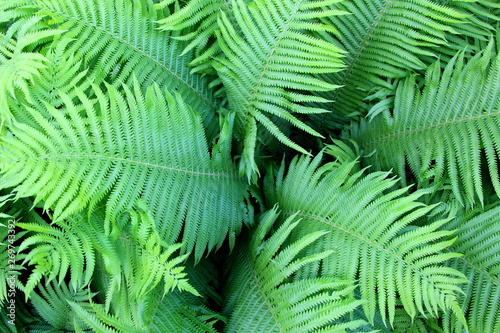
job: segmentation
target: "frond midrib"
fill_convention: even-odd
[[[486,277],[490,280],[491,280],[492,284],[499,285],[500,287],[500,279],[496,278],[491,274],[480,267],[476,265],[467,259],[467,255],[463,255],[463,256],[455,258],[454,259],[454,260],[461,261],[466,265],[470,267],[476,272],[481,275]],[[448,248],[447,247],[446,251],[452,253],[453,251]]]
[[[107,30],[99,26],[86,21],[81,20],[65,13],[60,12],[51,8],[44,8],[47,10],[51,12],[66,18],[85,25],[92,27],[105,33],[114,39],[124,43],[128,45],[136,51],[149,59],[169,73],[177,79],[184,85],[194,92],[198,96],[206,103],[212,107],[213,109],[217,109],[218,107],[214,102],[182,78],[168,67],[160,62],[149,54],[145,52],[135,45],[117,35],[113,34]],[[41,5],[40,8],[43,8]]]
[[[233,174],[227,174],[208,172],[203,172],[173,167],[141,161],[126,158],[110,156],[94,154],[65,154],[63,155],[47,155],[43,156],[33,157],[24,158],[23,160],[29,161],[46,160],[52,160],[72,158],[79,159],[77,158],[86,159],[86,158],[93,159],[106,159],[119,162],[123,162],[155,168],[183,173],[199,176],[213,177],[224,178],[241,178]]]
[[[413,265],[404,259],[383,247],[376,243],[372,242],[372,241],[339,226],[321,217],[320,217],[299,212],[283,212],[284,215],[295,215],[310,219],[325,224],[330,227],[334,228],[351,236],[355,237],[368,244],[381,250],[397,260],[398,261],[402,262],[406,265],[414,272],[425,279],[431,285],[437,290],[441,290],[433,281],[428,279],[426,275],[422,274],[421,270],[417,268]]]
[[[293,14],[288,17],[287,21],[279,35],[276,39],[274,46],[268,55],[265,63],[260,74],[260,76],[252,90],[247,107],[246,106],[245,114],[249,114],[252,109],[254,104],[256,101],[256,96],[260,89],[262,80],[267,72],[267,68],[272,60],[274,54],[280,43],[283,38],[284,34],[290,30],[288,28],[298,10],[300,1],[298,1],[295,5],[293,12]]]
[[[482,118],[492,117],[500,115],[500,111],[477,115],[475,116],[456,119],[451,120],[430,125],[410,130],[404,131],[389,135],[383,136],[377,140],[368,141],[367,143],[363,143],[363,147],[369,147],[376,146],[391,141],[395,140],[403,136],[409,135],[420,132],[423,132],[430,129],[448,125],[462,122],[466,122],[468,121],[472,122],[478,119],[484,119]]]
[[[269,302],[268,298],[266,297],[266,293],[262,290],[261,286],[252,265],[249,263],[250,261],[248,254],[246,257],[248,258],[247,262],[246,267],[251,276],[251,279],[257,287],[258,290],[261,298],[264,302],[269,310],[269,312],[274,320],[275,326],[280,331],[278,332],[283,333],[285,332],[281,326],[280,328],[279,322],[272,306]]]
[[[354,69],[357,65],[359,59],[374,30],[376,29],[382,18],[388,10],[390,5],[392,4],[393,0],[388,0],[385,6],[380,12],[378,16],[374,21],[354,53],[348,52],[346,58],[352,61],[346,66],[345,70],[341,72],[343,75],[342,80],[338,84],[340,87],[333,92],[333,100],[336,100],[337,97],[341,92],[343,88],[350,75]]]

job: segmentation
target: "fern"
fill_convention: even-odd
[[[245,193],[245,186],[237,176],[227,156],[228,151],[214,152],[214,158],[210,158],[199,117],[179,98],[169,94],[163,95],[158,86],[150,87],[144,97],[137,83],[132,90],[123,85],[124,94],[109,85],[106,92],[94,86],[95,100],[91,100],[77,89],[85,115],[62,93],[61,98],[65,101],[66,117],[47,103],[42,113],[49,113],[52,118],[46,118],[31,109],[38,128],[19,123],[12,128],[12,134],[3,138],[1,154],[1,188],[16,186],[17,197],[36,196],[36,201],[44,199],[45,207],[53,207],[55,220],[61,220],[87,207],[93,208],[103,199],[106,203],[107,220],[114,224],[117,216],[122,211],[129,208],[140,195],[149,203],[161,236],[171,243],[175,242],[184,227],[184,233],[181,237],[185,252],[195,249],[197,259],[208,249],[219,247],[227,235],[237,232],[241,226]],[[171,197],[163,195],[166,189],[168,194],[182,195],[183,199],[172,201]],[[219,221],[216,230],[210,225],[213,220]],[[203,238],[193,238],[198,232]]]
[[[326,40],[344,48],[347,52],[345,59],[346,70],[323,77],[327,82],[343,86],[332,92],[320,94],[320,96],[335,101],[332,116],[336,114],[347,116],[364,115],[369,110],[364,100],[376,89],[391,89],[386,79],[406,77],[413,70],[421,70],[427,67],[422,57],[435,57],[429,47],[446,45],[447,31],[454,32],[450,24],[463,21],[468,15],[430,0],[417,1],[365,0],[349,0],[333,4],[330,8],[350,12],[353,16],[344,16],[324,17],[323,22],[339,30],[339,34],[333,37],[323,36]],[[316,116],[318,125],[327,127],[335,121],[344,121],[335,116],[330,122],[328,114]]]
[[[69,287],[64,284],[47,283],[45,286],[39,284],[39,293],[31,293],[31,299],[39,314],[53,329],[63,329],[72,330],[75,325],[82,326],[87,330],[89,326],[84,326],[83,321],[78,318],[78,314],[71,309],[70,302],[79,303],[81,307],[90,308],[89,299],[95,295],[90,293],[88,289],[84,288],[73,289],[70,285]]]
[[[496,205],[487,209],[476,210],[463,215],[449,223],[446,227],[457,229],[458,238],[455,244],[449,247],[449,251],[455,251],[464,253],[463,257],[451,260],[449,266],[461,271],[471,281],[464,290],[465,294],[459,300],[463,312],[467,314],[467,320],[470,332],[496,332],[500,330],[500,297],[500,281],[499,277],[500,255],[498,239],[500,234],[500,225],[499,221],[500,207]],[[464,332],[463,324],[456,321],[454,317],[448,314],[444,319],[445,323],[444,327],[450,332]]]
[[[34,0],[25,5],[36,15],[42,14],[50,24],[67,32],[60,37],[62,44],[71,41],[66,54],[73,54],[76,60],[84,60],[88,73],[97,83],[106,80],[118,87],[123,82],[132,83],[134,76],[144,88],[155,82],[172,90],[177,90],[184,95],[184,100],[200,113],[211,138],[216,135],[217,125],[215,110],[219,108],[219,104],[208,87],[209,80],[198,75],[190,75],[185,65],[192,59],[192,53],[178,58],[178,53],[183,47],[183,43],[178,41],[168,34],[155,30],[155,21],[165,14],[154,11],[152,1],[140,1],[128,0],[95,2],[82,0],[68,2],[59,0]],[[26,10],[22,7],[13,10]]]
[[[12,246],[0,254],[0,304],[0,331],[45,332],[433,332],[499,332],[498,273],[499,138],[498,133],[500,5],[496,0],[99,0],[0,0],[0,241]],[[15,256],[15,296],[6,280],[11,256]],[[16,219],[15,237],[4,227]],[[6,304],[16,304],[15,319]]]
[[[58,284],[63,283],[67,276],[68,272],[72,273],[68,284],[75,290],[79,287],[83,287],[88,285],[94,272],[95,260],[95,253],[92,241],[95,237],[89,229],[87,224],[81,223],[76,218],[68,223],[61,223],[58,227],[51,226],[46,223],[42,224],[38,223],[18,223],[17,226],[26,230],[33,232],[33,235],[25,238],[19,247],[20,253],[27,248],[33,246],[26,254],[23,262],[35,266],[32,270],[24,290],[27,299],[31,292],[41,281],[43,277],[46,277],[46,281],[50,282],[57,279]]]
[[[249,180],[258,171],[254,154],[257,141],[257,123],[262,125],[281,142],[304,153],[308,153],[284,135],[269,116],[276,116],[311,134],[321,136],[316,131],[295,117],[293,113],[311,113],[326,112],[322,109],[305,107],[300,103],[310,101],[326,102],[327,100],[311,96],[302,91],[321,91],[335,89],[336,86],[314,78],[309,73],[329,73],[338,71],[342,67],[341,56],[343,52],[332,44],[306,35],[301,31],[331,31],[331,29],[312,20],[325,16],[343,14],[335,10],[315,12],[329,1],[290,1],[279,5],[272,1],[258,1],[246,6],[243,0],[232,0],[232,6],[236,24],[232,24],[225,13],[221,13],[218,23],[220,30],[216,37],[225,57],[216,58],[214,66],[226,89],[229,106],[236,114],[236,130],[242,133],[244,140],[239,174],[245,174]]]
[[[187,33],[181,37],[184,40],[191,40],[182,53],[184,54],[196,48],[199,54],[189,65],[199,65],[195,71],[199,71],[204,68],[203,63],[215,55],[220,55],[221,51],[217,44],[209,40],[214,38],[219,27],[218,22],[219,13],[224,12],[228,15],[231,9],[228,2],[224,0],[193,0],[170,15],[157,21],[159,28],[163,30],[184,31],[188,27],[197,26],[196,30]],[[162,8],[172,3],[172,0],[167,0],[156,4],[156,8]]]
[[[441,220],[415,230],[405,230],[415,219],[428,213],[432,207],[426,207],[416,201],[424,192],[417,192],[404,196],[407,189],[403,188],[383,194],[397,182],[393,179],[387,179],[388,173],[377,172],[363,176],[363,171],[351,172],[356,162],[346,162],[336,166],[333,162],[320,165],[323,155],[319,154],[313,159],[303,157],[292,161],[285,177],[283,165],[276,176],[275,199],[286,214],[296,214],[303,218],[302,227],[297,229],[293,239],[299,239],[309,232],[326,229],[330,231],[324,241],[312,246],[308,254],[332,249],[336,255],[324,259],[319,263],[303,271],[300,276],[334,276],[347,279],[358,279],[362,298],[369,301],[363,305],[368,320],[373,320],[376,308],[380,310],[383,320],[389,320],[391,326],[395,317],[396,299],[400,299],[407,313],[413,318],[417,313],[436,316],[440,310],[449,309],[460,317],[456,295],[460,284],[466,282],[465,278],[459,271],[444,267],[444,260],[460,256],[456,253],[439,253],[454,241],[442,239],[453,232],[436,230],[447,221]],[[435,240],[437,244],[430,244],[429,240]]]
[[[318,231],[307,235],[286,247],[282,244],[299,222],[294,216],[290,217],[266,240],[266,235],[278,216],[276,209],[264,214],[249,243],[237,249],[233,258],[236,262],[228,280],[226,312],[231,314],[226,330],[228,332],[342,332],[346,329],[354,329],[362,324],[362,321],[348,321],[341,323],[335,321],[345,314],[351,311],[361,303],[348,297],[353,287],[351,281],[340,281],[326,277],[287,281],[291,276],[303,266],[313,262],[317,262],[332,254],[331,251],[316,253],[300,259],[296,257],[303,249],[323,236],[325,232]]]
[[[8,40],[5,35],[0,34],[0,75],[1,79],[0,83],[2,87],[0,90],[0,119],[2,124],[6,121],[11,121],[13,116],[10,110],[9,102],[16,94],[15,90],[19,88],[26,96],[30,96],[28,82],[34,81],[34,77],[40,75],[40,70],[46,67],[48,60],[41,54],[29,52],[21,52],[17,41]]]
[[[434,63],[427,72],[423,89],[418,86],[416,76],[412,75],[399,83],[395,96],[393,107],[385,110],[371,121],[363,120],[358,124],[351,127],[349,136],[360,144],[366,155],[373,154],[365,160],[379,170],[394,168],[404,184],[406,178],[406,162],[417,180],[425,186],[433,181],[437,183],[449,177],[455,197],[463,204],[473,204],[477,199],[482,205],[484,201],[483,188],[484,175],[481,171],[482,155],[486,160],[489,178],[497,195],[500,195],[500,184],[498,174],[498,160],[500,137],[498,136],[499,120],[500,66],[499,57],[492,52],[493,43],[488,48],[466,63],[462,53],[457,54],[447,65],[442,73],[439,61]]]

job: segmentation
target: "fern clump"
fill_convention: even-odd
[[[252,332],[409,332],[480,333],[500,331],[499,283],[500,117],[500,6],[496,0],[100,0],[0,0],[0,241],[5,249],[0,254],[0,332]]]

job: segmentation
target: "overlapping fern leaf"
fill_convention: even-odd
[[[228,1],[222,0],[190,0],[187,4],[170,15],[158,20],[159,29],[170,31],[182,31],[186,32],[186,28],[191,27],[197,27],[193,31],[189,31],[184,35],[176,38],[190,41],[182,52],[185,53],[195,49],[198,56],[189,64],[195,66],[194,71],[199,71],[207,68],[206,63],[214,56],[220,55],[221,50],[215,39],[216,32],[219,28],[218,23],[218,18],[221,11],[226,13],[226,15],[231,15],[231,8]],[[162,8],[173,3],[173,0],[166,0],[154,5],[158,8]]]
[[[45,222],[31,223],[18,222],[17,226],[32,233],[20,243],[18,251],[22,252],[27,249],[23,263],[25,267],[32,266],[29,277],[23,291],[27,300],[34,288],[41,283],[42,279],[48,282],[55,281],[59,284],[63,283],[65,279],[69,280],[70,286],[75,290],[80,287],[88,286],[94,273],[95,261],[95,253],[94,246],[96,239],[93,229],[86,223],[79,223],[85,219],[80,216],[75,216],[69,220],[60,223],[56,227]]]
[[[34,269],[26,266],[32,272],[23,291],[29,298],[43,319],[32,325],[38,326],[47,323],[50,329],[83,330],[92,329],[99,332],[164,332],[161,327],[171,327],[174,332],[181,328],[204,332],[203,328],[211,327],[221,316],[205,308],[203,299],[195,296],[200,294],[189,284],[182,265],[187,255],[178,255],[179,244],[169,245],[159,237],[155,224],[144,203],[139,200],[132,210],[125,213],[119,235],[113,236],[105,235],[103,228],[103,217],[102,210],[87,219],[84,215],[77,216],[64,223],[59,222],[58,227],[62,232],[58,233],[53,226],[50,231],[44,224],[26,223],[19,223],[20,227],[29,229],[34,235],[25,239],[20,249],[31,246],[32,250],[26,259],[38,264]],[[36,282],[36,288],[29,288],[33,277],[39,275],[43,278]],[[71,276],[68,272],[63,266],[70,266]],[[71,240],[73,248],[66,246]],[[86,243],[91,243],[90,253]],[[40,269],[44,262],[46,270]]]
[[[175,243],[180,236],[185,253],[194,249],[198,259],[206,251],[220,246],[226,237],[239,232],[245,211],[246,186],[238,176],[229,156],[230,146],[219,144],[210,157],[200,118],[179,96],[164,92],[156,85],[150,87],[144,95],[137,83],[131,90],[124,84],[121,92],[109,85],[103,90],[94,85],[93,93],[97,98],[90,99],[76,87],[77,101],[71,101],[63,92],[60,97],[64,102],[64,112],[46,103],[44,109],[28,108],[37,126],[20,123],[14,123],[1,142],[0,188],[15,186],[17,197],[35,196],[36,201],[44,200],[45,208],[53,209],[54,219],[59,221],[83,209],[93,210],[100,201],[106,202],[107,231],[116,230],[116,217],[123,211],[131,208],[137,198],[142,197],[152,211],[160,235],[169,243]]]
[[[350,137],[357,141],[367,157],[365,162],[381,170],[395,169],[404,183],[407,178],[406,165],[408,165],[416,180],[425,186],[449,179],[455,196],[463,204],[471,205],[478,201],[484,203],[483,186],[492,186],[497,195],[500,195],[500,182],[498,170],[498,163],[500,140],[500,57],[493,52],[493,44],[466,63],[462,53],[457,54],[442,72],[439,61],[433,64],[427,72],[423,89],[416,83],[417,78],[414,74],[399,83],[393,105],[370,121],[364,120],[350,128]],[[481,172],[481,166],[485,158],[487,172]]]
[[[342,120],[334,115],[350,116],[364,114],[369,110],[365,98],[372,94],[374,89],[392,89],[388,79],[406,77],[411,70],[423,70],[428,66],[423,57],[436,57],[429,47],[446,45],[446,34],[454,31],[450,24],[464,20],[468,15],[452,8],[441,5],[432,0],[415,0],[403,1],[381,0],[349,0],[334,3],[327,8],[346,11],[352,14],[347,16],[331,16],[322,18],[323,22],[338,29],[339,33],[333,36],[321,35],[327,40],[347,50],[345,59],[346,69],[340,72],[319,76],[330,83],[343,86],[335,91],[318,94],[321,96],[335,101],[331,114],[318,115],[314,117],[318,126],[327,128]]]
[[[460,296],[459,300],[462,310],[466,315],[470,333],[489,332],[500,332],[500,245],[499,241],[500,235],[500,208],[497,204],[485,209],[478,209],[458,217],[450,222],[446,227],[456,229],[457,241],[449,247],[449,251],[464,253],[463,257],[450,260],[448,265],[462,272],[471,282],[464,287],[465,294]],[[461,323],[448,314],[444,318],[444,328],[449,332],[463,332],[465,329]]]
[[[342,50],[328,42],[308,36],[307,31],[323,31],[332,32],[332,28],[316,22],[319,18],[343,13],[336,10],[318,10],[331,1],[292,0],[278,3],[270,0],[256,1],[246,4],[244,0],[231,0],[231,6],[234,16],[234,24],[223,11],[217,21],[221,31],[217,33],[217,41],[225,56],[214,59],[214,66],[224,85],[230,109],[236,113],[236,132],[241,137],[243,149],[240,166],[240,172],[251,178],[258,172],[254,154],[257,143],[257,124],[262,125],[282,143],[299,151],[306,153],[304,149],[284,135],[271,117],[276,116],[289,122],[294,126],[312,135],[321,136],[316,131],[296,117],[294,113],[305,114],[327,112],[323,109],[307,107],[302,104],[311,101],[324,102],[328,100],[312,96],[309,92],[331,90],[338,87],[313,77],[311,73],[331,73],[342,69]]]
[[[31,106],[36,105],[37,110],[43,110],[46,102],[56,108],[64,107],[64,102],[61,98],[61,92],[65,92],[71,100],[79,98],[78,97],[73,87],[78,86],[81,90],[86,91],[95,80],[88,76],[88,72],[82,69],[82,61],[77,59],[71,54],[67,52],[68,44],[72,42],[68,39],[51,45],[46,51],[43,56],[46,60],[43,67],[37,71],[37,75],[30,80],[22,91],[14,88],[11,99],[9,99],[7,111],[8,109],[16,121],[36,126],[29,112],[26,112],[26,106]],[[29,66],[29,63],[22,61],[21,66]]]
[[[25,22],[22,29],[8,29],[5,34],[0,32],[0,123],[9,122],[14,118],[11,108],[17,103],[16,97],[19,93],[23,94],[28,102],[33,102],[30,92],[30,83],[33,83],[36,78],[40,76],[40,71],[46,68],[49,61],[45,56],[37,52],[31,52],[32,45],[45,38],[59,34],[63,31],[48,29],[44,26],[39,24],[40,18],[33,17],[32,19]]]
[[[443,47],[432,48],[434,53],[442,60],[449,61],[458,51],[464,51],[473,55],[484,49],[495,34],[497,24],[500,20],[500,4],[496,1],[489,0],[465,1],[460,1],[446,0],[439,3],[458,10],[468,16],[458,23],[449,23],[455,32],[446,34],[447,44]]]
[[[351,293],[354,288],[353,281],[324,277],[291,280],[290,278],[303,266],[323,260],[331,255],[332,251],[327,250],[311,254],[302,258],[297,256],[302,250],[323,237],[327,232],[319,231],[310,233],[290,244],[285,245],[286,240],[299,221],[295,216],[291,216],[273,232],[269,232],[278,216],[277,207],[263,215],[250,240],[236,249],[232,259],[232,267],[227,283],[227,303],[224,311],[230,316],[225,332],[343,332],[347,329],[355,329],[364,323],[362,321],[338,320],[362,303],[358,300],[353,299]]]
[[[144,88],[155,82],[171,91],[177,90],[194,109],[201,114],[211,138],[216,134],[218,124],[215,111],[220,106],[209,87],[210,79],[196,74],[190,74],[187,65],[193,57],[192,52],[180,57],[179,54],[185,46],[184,42],[174,39],[170,33],[156,30],[155,21],[170,13],[154,10],[152,1],[110,0],[96,2],[81,0],[74,1],[54,0],[33,0],[28,3],[9,10],[16,12],[25,12],[30,9],[32,17],[42,17],[52,26],[66,32],[53,43],[72,41],[70,42],[66,53],[74,55],[75,59],[84,61],[84,69],[98,83],[104,80],[118,87],[123,81],[130,85],[134,76]]]
[[[444,310],[449,310],[462,317],[457,301],[457,294],[460,290],[460,284],[467,281],[461,272],[443,265],[445,261],[460,255],[453,252],[440,253],[454,242],[443,238],[452,235],[452,231],[438,230],[447,220],[440,220],[420,228],[412,228],[411,224],[414,220],[427,214],[432,208],[416,201],[425,193],[420,191],[409,194],[407,188],[389,191],[398,182],[383,171],[364,175],[364,170],[353,172],[357,161],[339,163],[335,161],[321,165],[322,153],[313,159],[305,157],[295,158],[291,163],[285,176],[284,164],[276,176],[275,187],[269,189],[276,192],[273,202],[277,201],[285,214],[296,214],[303,219],[295,230],[293,239],[299,239],[312,231],[325,230],[331,231],[323,237],[323,241],[315,243],[306,254],[315,253],[333,249],[334,254],[302,270],[300,276],[333,276],[341,278],[358,280],[361,298],[368,300],[363,306],[367,319],[373,320],[376,310],[380,312],[383,320],[391,325],[395,319],[397,300],[400,300],[407,313],[412,317],[418,315],[436,317]]]
[[[149,295],[147,302],[124,307],[119,315],[113,315],[106,311],[102,305],[94,303],[90,304],[74,302],[69,303],[74,313],[78,315],[78,320],[84,324],[76,322],[73,326],[74,329],[80,329],[86,326],[96,332],[110,333],[125,332],[133,332],[156,333],[173,332],[214,333],[218,332],[213,325],[223,317],[207,308],[199,298],[185,292],[171,291],[162,297],[160,290],[156,290]],[[139,324],[132,319],[137,314],[133,314],[129,311],[136,311],[145,319],[145,323]]]
[[[81,329],[88,330],[89,328],[77,312],[73,311],[70,304],[76,303],[83,308],[92,309],[89,300],[97,294],[90,291],[88,287],[76,288],[63,282],[62,283],[53,282],[37,285],[37,292],[30,293],[30,300],[39,315],[37,322],[30,322],[24,318],[25,322],[24,325],[30,329],[30,332],[57,331],[75,331],[76,326]],[[45,326],[45,330],[40,328]]]

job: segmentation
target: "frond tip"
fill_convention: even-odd
[[[235,20],[230,19],[225,13],[221,12],[218,19],[217,41],[224,54],[214,60],[214,65],[224,85],[227,95],[230,109],[237,113],[236,130],[244,136],[244,149],[242,158],[243,172],[249,178],[257,171],[254,154],[256,143],[257,124],[261,125],[282,143],[304,153],[308,152],[286,136],[272,118],[277,117],[310,134],[321,137],[319,133],[296,117],[295,113],[310,114],[328,112],[321,108],[306,107],[304,103],[310,101],[329,102],[328,100],[312,96],[310,92],[337,89],[336,85],[327,83],[314,77],[311,73],[331,73],[341,70],[343,51],[333,44],[310,36],[305,32],[318,30],[331,32],[331,28],[316,22],[315,19],[331,15],[341,15],[345,12],[333,10],[319,10],[327,1],[292,0],[280,3],[268,0],[254,1],[248,4],[243,0],[231,0],[231,6]]]

